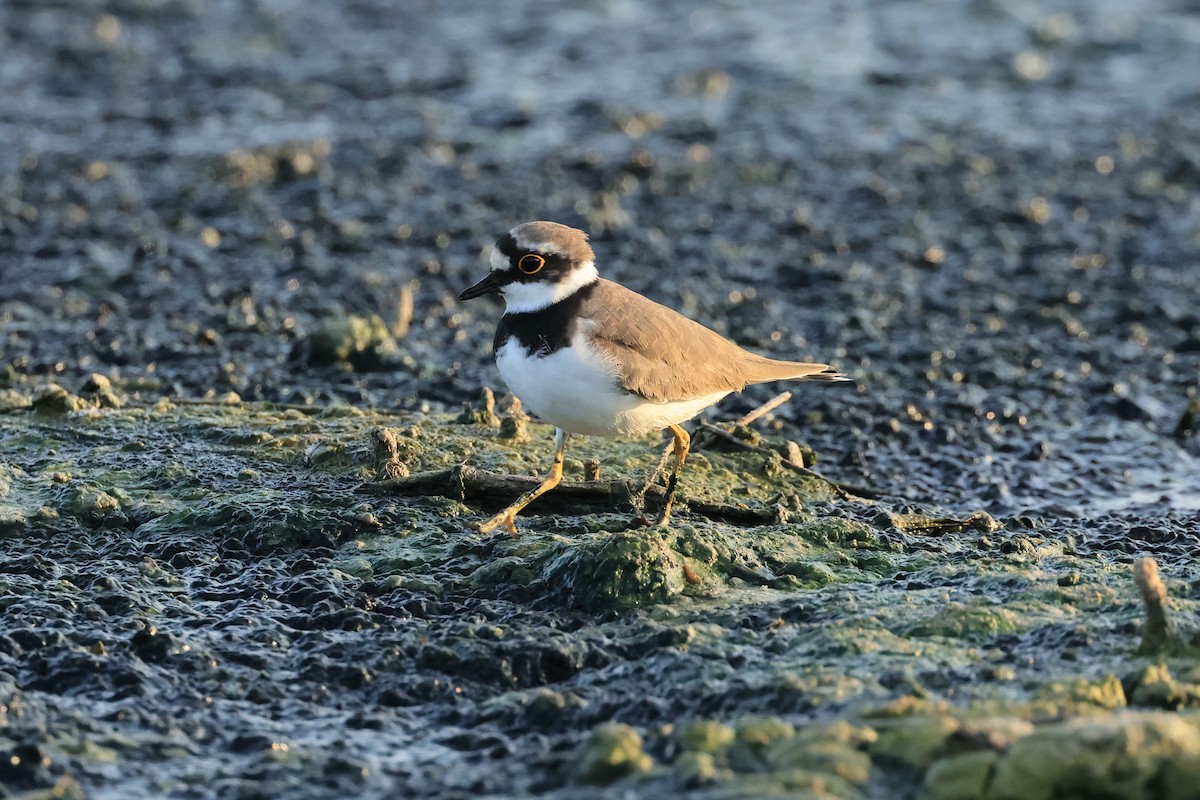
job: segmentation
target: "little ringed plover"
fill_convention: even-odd
[[[599,277],[586,232],[553,222],[535,221],[519,225],[500,238],[490,252],[490,273],[460,294],[459,301],[499,292],[507,303],[494,337],[493,350],[502,378],[527,409],[556,427],[553,466],[541,484],[477,527],[484,533],[502,524],[515,535],[514,516],[536,498],[555,487],[562,479],[565,444],[570,433],[605,437],[638,436],[669,427],[674,437],[674,459],[659,523],[668,523],[680,469],[690,448],[690,435],[679,425],[745,385],[787,379],[831,382],[849,380],[825,364],[773,360],[747,351],[704,326],[621,285]]]

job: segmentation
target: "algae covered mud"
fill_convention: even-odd
[[[482,414],[400,416],[341,407],[302,410],[233,402],[112,409],[53,388],[0,417],[6,462],[0,481],[4,631],[6,787],[51,796],[168,796],[601,795],[607,785],[639,797],[697,791],[702,796],[885,796],[905,785],[930,797],[1055,797],[1059,787],[1100,791],[1119,778],[1122,796],[1191,796],[1200,777],[1200,718],[1179,710],[1200,702],[1200,674],[1190,633],[1157,626],[1143,642],[1143,610],[1122,541],[1091,534],[1048,535],[977,514],[959,521],[890,513],[871,503],[844,499],[808,472],[780,466],[787,445],[729,449],[716,439],[696,452],[685,498],[700,509],[666,530],[625,531],[629,516],[605,507],[531,518],[520,538],[472,535],[471,476],[446,477],[465,461],[490,474],[529,472],[531,447]],[[604,470],[635,471],[654,446],[646,441],[602,447]],[[1146,544],[1171,564],[1187,558],[1189,546]],[[1196,603],[1187,588],[1172,606],[1175,618],[1195,618]]]
[[[686,2],[513,3],[490,17],[472,3],[121,2],[0,3],[0,666],[0,793],[31,797],[829,797],[1194,797],[1200,768],[1197,649],[1200,381],[1198,10],[1188,1],[1020,3],[695,4]],[[600,271],[772,356],[834,362],[858,387],[805,390],[748,429],[704,427],[681,484],[684,505],[669,531],[626,531],[634,506],[653,507],[662,486],[644,483],[662,443],[583,441],[571,448],[567,484],[531,506],[519,538],[477,536],[469,526],[528,486],[549,462],[549,431],[479,392],[497,380],[488,350],[498,310],[453,302],[479,272],[479,249],[517,221],[546,217],[591,230]],[[768,387],[725,401],[717,415],[734,420],[772,397]]]

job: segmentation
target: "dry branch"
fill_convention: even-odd
[[[541,479],[536,477],[492,473],[466,465],[460,465],[449,469],[418,473],[405,478],[384,480],[365,485],[368,490],[405,496],[444,496],[487,509],[501,509],[514,498],[540,484]],[[545,511],[578,511],[582,508],[614,510],[631,506],[631,482],[622,480],[612,481],[563,481],[555,490],[536,500],[536,508]],[[740,505],[687,500],[687,506],[692,512],[711,519],[741,524],[767,524],[780,521],[780,512],[773,508],[756,508]],[[660,504],[666,491],[662,486],[653,485],[646,488],[645,494]]]
[[[1151,557],[1144,557],[1134,562],[1134,577],[1146,609],[1146,617],[1141,648],[1144,652],[1158,650],[1172,639],[1172,630],[1166,607],[1168,597],[1166,588],[1160,578],[1156,560]]]

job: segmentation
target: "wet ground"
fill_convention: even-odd
[[[564,11],[556,4],[291,3],[206,4],[132,1],[0,5],[0,644],[2,791],[102,797],[431,796],[703,792],[715,798],[767,793],[1006,797],[1031,774],[1052,798],[1096,774],[1133,774],[1120,796],[1186,796],[1200,753],[1193,649],[1200,523],[1200,93],[1200,8],[1193,2],[727,4],[606,2]],[[454,423],[458,408],[498,381],[489,351],[497,306],[453,299],[484,270],[480,250],[515,222],[548,217],[591,230],[601,272],[697,317],[762,353],[834,362],[857,386],[808,387],[760,424],[765,450],[704,449],[682,489],[693,505],[668,535],[610,535],[629,517],[582,493],[579,508],[548,506],[515,542],[471,536],[466,523],[493,505],[488,475],[540,473],[551,448],[544,428],[513,444],[490,425]],[[1157,558],[1181,633],[1139,654],[1143,613],[1131,563],[1144,554]],[[657,446],[578,441],[571,461],[601,454],[604,479],[645,474]],[[813,447],[826,477],[880,495],[874,503],[842,499],[780,462],[788,439]],[[781,388],[757,387],[711,413],[733,420]],[[371,450],[376,428],[398,430],[398,472]],[[1125,737],[1145,742],[1135,769],[1116,762]],[[1071,752],[1049,774],[1037,754]],[[419,486],[399,473],[447,475]],[[905,513],[964,521],[928,526]]]

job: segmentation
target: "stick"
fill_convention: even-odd
[[[741,426],[749,425],[756,420],[764,416],[791,399],[793,395],[790,391],[784,391],[746,414],[738,420],[735,424]]]
[[[543,481],[538,477],[491,473],[466,465],[460,465],[449,469],[420,473],[404,478],[383,480],[363,485],[363,489],[377,493],[398,494],[404,496],[442,496],[488,508],[502,508],[515,497],[534,488]],[[535,508],[545,511],[579,511],[581,507],[614,509],[631,500],[631,488],[628,481],[600,481],[563,481],[554,491],[539,498]],[[686,504],[692,512],[714,520],[746,524],[768,524],[778,521],[779,515],[776,509],[757,509],[745,506],[689,500]],[[645,492],[661,503],[666,493],[662,486],[649,486]]]
[[[640,513],[646,494],[658,476],[663,470],[674,449],[674,442],[672,441],[666,445],[656,466],[649,472],[647,477],[641,488],[635,496],[631,496],[631,500]],[[664,491],[661,486],[658,491]]]
[[[391,332],[395,338],[404,338],[408,335],[414,315],[414,282],[409,282],[399,288],[397,296],[397,314]]]
[[[1146,608],[1146,617],[1141,648],[1142,652],[1152,652],[1161,648],[1172,639],[1172,628],[1166,607],[1168,597],[1166,588],[1160,579],[1156,560],[1151,557],[1144,557],[1134,562],[1134,578]]]

